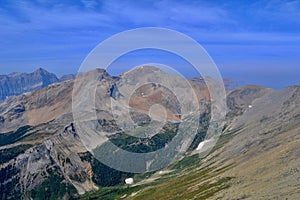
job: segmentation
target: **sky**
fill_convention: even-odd
[[[155,1],[101,0],[81,0],[76,1],[68,0],[44,0],[20,1],[0,0],[0,74],[7,74],[13,72],[31,72],[41,67],[60,76],[64,74],[76,73],[87,55],[101,42],[113,35],[126,30],[144,27],[159,27],[172,29],[184,33],[202,45],[217,65],[223,77],[245,84],[255,84],[275,88],[281,88],[291,85],[300,85],[300,0],[268,0],[254,1],[226,0],[202,1],[184,0],[180,1],[170,0]],[[112,73],[119,73],[137,65],[145,63],[158,62],[172,66],[177,70],[187,76],[195,76],[194,72],[183,60],[165,52],[146,50],[129,54],[126,58],[122,57],[112,65]]]

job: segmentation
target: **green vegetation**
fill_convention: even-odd
[[[233,177],[226,177],[218,178],[218,176],[226,171],[232,167],[232,165],[221,168],[214,167],[198,168],[194,167],[194,168],[187,171],[183,170],[176,170],[175,172],[165,176],[156,181],[144,186],[141,191],[138,187],[135,195],[129,199],[134,200],[138,200],[147,199],[152,200],[179,199],[177,200],[186,199],[206,199],[212,196],[218,192],[229,187],[230,187],[230,181]]]
[[[31,127],[29,126],[24,126],[22,127],[17,130],[13,132],[6,133],[0,134],[0,146],[5,146],[3,145],[11,144],[24,138],[26,133],[30,130],[31,130]]]
[[[140,186],[138,186],[133,188],[121,187],[109,187],[101,188],[97,191],[91,192],[92,193],[87,193],[84,195],[80,197],[80,199],[85,200],[110,200],[123,199],[127,198],[124,196],[128,196],[132,193],[138,190],[143,188]]]
[[[81,200],[116,200],[120,199],[135,200],[143,200],[145,199],[150,200],[189,199],[206,199],[212,196],[218,192],[227,188],[230,187],[230,182],[233,177],[228,177],[216,178],[225,171],[231,168],[233,166],[227,166],[223,168],[210,167],[203,169],[195,169],[188,172],[184,172],[180,170],[163,176],[159,179],[155,181],[142,185],[127,188],[125,187],[117,187],[101,188],[97,191],[91,192],[81,196]]]
[[[210,116],[211,118],[210,113],[209,113],[203,112],[205,113],[202,113],[199,119],[199,125],[196,136],[195,137],[189,148],[189,151],[193,151],[194,150],[198,147],[199,143],[203,141],[205,139],[206,135],[209,126]]]
[[[105,165],[96,159],[88,152],[87,152],[85,153],[80,154],[81,159],[87,161],[91,163],[93,173],[93,177],[92,178],[93,182],[102,187],[106,187],[118,185],[125,182],[123,181],[128,177],[130,177],[134,175],[131,173],[122,172],[111,168]]]
[[[181,170],[185,169],[189,169],[187,168],[192,167],[196,165],[198,165],[196,166],[200,165],[200,161],[199,154],[194,154],[196,155],[188,156],[184,157],[183,159],[170,166],[171,169]]]
[[[142,200],[146,199],[149,200],[188,199],[206,199],[227,188],[230,187],[233,177],[225,177],[219,176],[234,166],[235,165],[230,165],[223,167],[219,167],[213,164],[204,168],[201,168],[201,161],[198,154],[193,155],[188,155],[181,160],[170,166],[166,169],[171,171],[169,173],[159,176],[158,179],[151,181],[142,185],[127,188],[123,186],[110,187],[101,188],[97,191],[91,192],[81,196],[81,199],[86,200],[96,199],[103,200],[116,200],[120,199],[135,200]],[[228,140],[228,136],[232,137],[233,132],[221,138],[218,147],[224,145]],[[149,173],[145,174],[135,175],[135,180],[139,180],[143,177],[145,179],[151,177],[154,173]]]
[[[77,191],[75,187],[69,184],[65,183],[64,184],[63,177],[55,174],[53,174],[41,184],[31,192],[31,197],[36,200],[48,200],[67,199],[72,199],[74,198],[74,194],[77,194]]]
[[[172,131],[168,131],[161,133],[157,134],[151,138],[139,138],[125,134],[119,134],[118,138],[111,139],[111,142],[115,144],[117,146],[123,149],[131,152],[140,153],[145,153],[155,151],[159,149],[164,148],[166,144],[172,140],[172,139],[176,134],[176,132]]]
[[[33,146],[29,144],[25,144],[27,145],[18,145],[18,146],[7,149],[4,149],[0,150],[0,165],[5,163],[11,160],[12,159],[16,158],[17,156],[23,153],[28,149]]]
[[[165,125],[162,129],[160,133],[158,133],[152,137],[146,138],[141,138],[132,136],[125,133],[119,133],[112,136],[111,135],[110,141],[114,144],[120,148],[124,149],[124,150],[136,153],[146,153],[155,151],[164,148],[167,143],[171,141],[176,134],[177,134],[178,124],[174,124],[170,123]],[[140,131],[143,131],[142,127]]]
[[[79,174],[76,173],[76,174],[70,176],[70,180],[71,179],[75,181],[83,183],[84,182],[87,180],[88,174],[83,171],[84,172],[82,172]]]
[[[165,169],[168,173],[160,175],[151,173],[134,175],[135,180],[144,180],[152,177],[157,177],[150,181],[143,184],[127,188],[125,187],[118,187],[101,188],[100,190],[85,194],[80,198],[85,199],[111,199],[143,200],[145,199],[150,200],[185,199],[206,199],[212,197],[217,193],[231,186],[231,180],[235,177],[222,177],[221,175],[226,171],[234,167],[234,164],[221,167],[212,163],[205,167],[201,168],[201,160],[198,154],[190,155],[187,154],[184,158]],[[222,134],[212,152],[224,146],[233,136],[237,134],[239,130],[232,131]],[[207,115],[202,117],[203,121],[201,123],[202,128],[198,133],[197,138],[193,141],[196,144],[204,139],[205,135],[206,122],[210,117]],[[191,151],[195,146],[190,148]],[[126,145],[121,147],[126,148]]]
[[[0,199],[3,200],[10,199],[14,199],[18,200],[21,199],[21,192],[19,187],[19,179],[16,177],[15,176],[18,172],[19,174],[19,170],[12,166],[13,165],[8,165],[7,167],[0,169]]]
[[[195,179],[175,179],[169,182],[165,182],[158,185],[154,187],[149,187],[141,191],[135,196],[129,199],[133,200],[141,200],[145,199],[150,200],[173,200],[178,199],[176,200],[189,199],[200,199],[202,200],[211,197],[218,192],[227,188],[230,186],[229,182],[231,179],[230,177],[226,177],[214,182],[206,181],[202,183],[200,179],[198,184]]]

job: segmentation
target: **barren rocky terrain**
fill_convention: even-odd
[[[53,84],[43,88],[8,99],[0,104],[0,199],[172,199],[299,199],[300,165],[299,135],[300,127],[300,87],[296,86],[277,90],[251,85],[247,85],[227,92],[227,108],[226,125],[212,150],[204,158],[200,157],[209,141],[204,142],[210,117],[210,94],[203,78],[194,78],[182,83],[181,78],[151,67],[143,67],[114,78],[103,70],[99,69],[78,76],[76,80],[71,79]],[[86,126],[91,126],[107,136],[105,141],[110,140],[117,146],[126,150],[139,153],[153,151],[164,147],[175,137],[178,126],[187,116],[182,116],[180,102],[189,105],[197,104],[196,113],[200,114],[198,132],[187,153],[179,160],[159,171],[142,174],[134,174],[115,170],[104,165],[89,153],[73,117],[72,109],[78,105],[88,109],[82,113]],[[137,138],[134,134],[148,132],[147,126],[152,121],[163,121],[167,122],[164,127],[143,138]],[[96,95],[89,96],[89,91],[78,93],[79,89],[90,83],[91,77],[96,78]],[[84,99],[95,98],[96,119],[89,120],[90,112]],[[135,183],[129,187],[124,185],[124,179],[133,176]],[[167,86],[176,84],[180,94],[178,98]],[[120,124],[127,124],[126,118],[132,119],[135,124],[120,128]],[[123,107],[129,104],[129,115],[123,115]],[[81,101],[72,102],[73,95],[81,97]],[[100,143],[90,138],[92,147]],[[111,105],[118,109],[116,114],[112,112]],[[194,98],[188,96],[194,91]],[[117,113],[120,118],[114,118]],[[152,72],[156,76],[149,76]]]

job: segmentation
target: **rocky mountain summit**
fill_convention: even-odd
[[[0,102],[8,98],[8,97],[20,95],[20,94],[35,90],[42,88],[59,81],[55,74],[49,72],[41,68],[40,68],[35,71],[31,73],[27,74],[28,73],[12,73],[8,75],[0,75]]]
[[[299,170],[300,90],[299,86],[289,87],[282,90],[277,90],[251,85],[242,86],[227,93],[227,113],[225,125],[219,138],[213,138],[217,142],[209,152],[204,152],[211,143],[206,137],[211,115],[209,87],[202,78],[194,78],[182,83],[179,78],[154,68],[145,66],[123,74],[118,77],[110,76],[105,70],[97,69],[64,82],[59,82],[34,91],[10,98],[0,104],[0,199],[156,199],[299,199]],[[158,171],[142,174],[135,174],[116,170],[105,165],[96,159],[91,149],[111,142],[116,146],[129,152],[142,153],[150,152],[167,147],[177,134],[178,128],[185,118],[191,117],[190,111],[182,116],[182,102],[188,111],[192,110],[200,115],[197,133],[188,150],[180,159]],[[107,139],[100,141],[90,130],[83,134],[79,129],[83,128],[92,129],[104,135]],[[148,127],[152,123],[160,125],[156,122],[165,122],[161,128],[153,129]],[[124,185],[125,178],[133,178],[135,183],[129,186]],[[167,88],[176,84],[179,96]],[[198,102],[197,107],[191,107],[195,100]],[[96,105],[90,106],[91,99]],[[190,97],[194,91],[194,98]]]

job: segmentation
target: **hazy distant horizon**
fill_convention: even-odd
[[[87,1],[54,1],[50,2],[44,1],[25,1],[21,3],[10,1],[3,1],[0,6],[0,40],[1,44],[0,55],[0,74],[7,74],[13,72],[31,72],[37,68],[42,67],[49,71],[54,72],[59,76],[77,72],[82,62],[91,50],[96,47],[99,43],[113,35],[125,30],[144,27],[162,27],[179,31],[193,38],[203,46],[218,66],[223,77],[239,81],[248,84],[254,84],[274,88],[281,88],[291,85],[300,85],[300,19],[300,1],[262,1],[252,2],[219,0],[215,1],[176,1],[172,0],[156,1],[106,1],[91,0]],[[126,68],[149,62],[161,62],[169,65],[189,76],[193,76],[193,70],[168,57],[144,54],[140,56],[133,56],[127,59],[120,60],[115,70],[119,72],[128,70]]]
[[[242,81],[244,80],[235,79],[223,76],[223,79],[227,81],[227,84],[231,84],[233,88],[238,87],[245,85],[255,85],[264,87],[269,88],[278,89],[282,89],[286,87],[293,86],[297,85],[300,86],[300,82],[299,84],[292,84],[280,87],[274,87],[248,82]],[[71,75],[69,74],[77,75],[78,71],[74,71],[74,73],[71,72],[62,74],[58,74],[57,72],[53,71],[51,71],[51,68],[40,66],[41,67],[32,68],[32,70],[28,71],[13,71],[5,73],[1,73],[0,76],[3,75],[8,75],[14,73],[31,73],[35,71],[40,68],[44,69],[49,72],[52,73],[53,73],[59,78],[65,75]],[[122,74],[123,72],[127,72],[129,70],[120,71],[116,70],[114,71],[110,71],[108,68],[108,73],[113,76],[118,76]],[[187,75],[181,74],[187,78],[193,78],[201,76],[202,75],[195,74],[193,77],[193,74]],[[104,68],[99,68],[102,69]]]

